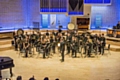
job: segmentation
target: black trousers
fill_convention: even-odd
[[[105,44],[102,44],[101,47],[101,52],[103,56],[104,54],[104,52]]]
[[[87,50],[87,46],[84,46],[84,54],[86,54]]]
[[[89,58],[90,56],[91,58],[91,49],[89,49],[87,54]]]
[[[44,56],[46,55],[46,51],[44,50],[43,54],[43,58],[47,58]]]
[[[98,48],[101,55],[101,50],[102,46],[100,45],[98,45]]]
[[[67,54],[70,54],[70,46],[67,46]]]
[[[25,49],[25,57],[29,57],[28,56],[29,49]]]
[[[64,50],[62,50],[61,53],[62,59],[60,60],[64,61]]]
[[[15,50],[18,50],[18,45],[19,44],[15,43]]]
[[[52,46],[53,53],[55,53],[55,46]]]
[[[77,50],[73,49],[72,50],[72,57],[74,54],[76,58],[77,56]]]

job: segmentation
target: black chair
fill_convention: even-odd
[[[110,52],[110,44],[108,44],[108,47],[103,50],[109,51],[108,52],[108,54],[112,54]]]

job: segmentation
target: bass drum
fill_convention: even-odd
[[[75,29],[75,25],[73,23],[69,23],[68,26],[69,31],[70,30],[74,30]]]

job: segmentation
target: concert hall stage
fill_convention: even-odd
[[[97,79],[102,80],[119,80],[120,78],[120,67],[119,69],[120,63],[120,56],[119,52],[110,51],[111,53],[111,55],[102,55],[104,56],[99,55],[99,57],[91,58],[81,58],[83,57],[77,58],[72,58],[67,55],[65,55],[65,62],[61,63],[60,61],[61,57],[59,57],[59,54],[55,54],[52,58],[44,59],[40,58],[42,57],[42,53],[39,58],[37,58],[35,57],[39,54],[37,53],[35,53],[34,57],[27,58],[19,57],[19,54],[17,53],[13,50],[8,50],[6,51],[0,51],[0,56],[7,56],[11,57],[14,61],[15,67],[13,69],[13,73],[14,75],[11,80],[16,80],[17,75],[18,76],[22,76],[23,80],[27,80],[34,75],[36,79],[37,80],[43,80],[44,77],[49,77],[50,79],[51,80],[56,80],[54,79],[59,78],[61,80],[99,80]],[[3,78],[9,77],[10,76],[8,70],[3,70],[2,73],[6,75],[3,75]],[[107,53],[107,52],[108,51],[104,52]],[[77,55],[80,56],[80,54]]]
[[[41,59],[42,55],[41,53],[39,58],[37,58],[38,53],[36,51],[35,54],[33,57],[25,58],[19,56],[18,52],[15,52],[13,47],[11,45],[11,40],[13,39],[1,39],[0,42],[0,56],[8,56],[15,60],[15,65],[17,65],[13,68],[13,72],[14,76],[13,75],[12,80],[16,80],[16,77],[20,75],[21,75],[24,80],[26,80],[30,77],[34,75],[37,80],[41,80],[46,76],[53,80],[56,78],[58,78],[61,80],[97,80],[98,78],[101,80],[105,80],[110,79],[115,80],[120,79],[119,74],[120,76],[120,70],[119,66],[120,56],[119,51],[120,53],[120,42],[114,41],[115,40],[119,40],[119,38],[115,38],[112,40],[113,38],[111,37],[106,37],[107,41],[107,45],[110,44],[111,44],[111,49],[110,49],[111,54],[108,54],[108,51],[105,51],[105,55],[101,56],[100,54],[98,57],[90,58],[81,58],[83,57],[76,58],[72,58],[68,55],[65,55],[65,62],[61,63],[60,60],[61,59],[60,54],[54,54],[51,58],[45,59]],[[3,78],[9,78],[9,73],[7,70],[3,70],[2,73],[6,75],[3,75]],[[96,34],[97,32],[97,34],[101,33],[105,33],[105,31],[92,31],[92,30],[88,32],[90,32]],[[41,29],[42,33],[46,31],[47,30],[42,30]],[[26,30],[24,31],[30,32],[32,31]],[[81,33],[85,31],[79,31]],[[111,65],[105,65],[107,64],[113,64]],[[79,56],[80,56],[80,54],[76,54]],[[94,75],[95,74],[97,75]]]

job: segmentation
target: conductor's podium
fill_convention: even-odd
[[[120,38],[120,29],[107,29],[107,36],[111,37]]]

